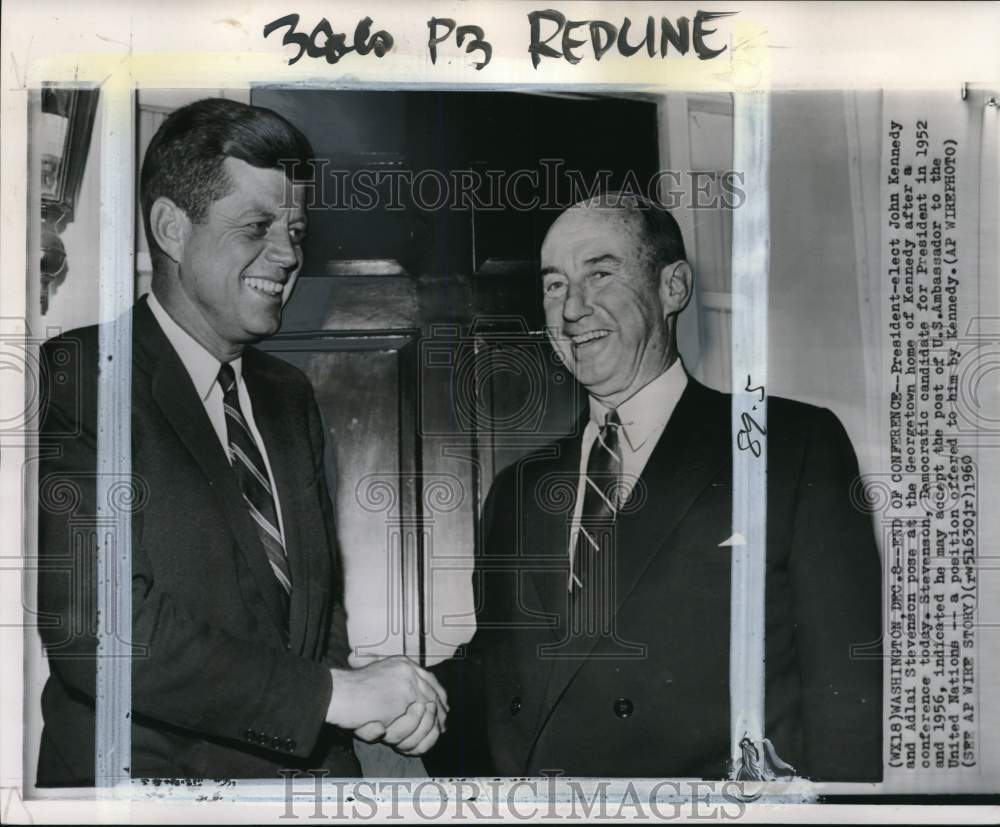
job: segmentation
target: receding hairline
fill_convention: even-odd
[[[641,232],[645,235],[647,231],[646,223],[643,217],[644,212],[656,210],[666,210],[638,196],[630,194],[621,194],[612,192],[590,197],[577,202],[567,209],[564,215],[577,211],[592,210],[599,214],[616,215],[623,215],[629,220],[639,222]]]
[[[663,267],[687,260],[687,252],[682,231],[675,217],[663,204],[639,194],[628,191],[606,191],[579,201],[568,209],[566,213],[576,210],[597,211],[609,216],[621,216],[622,223],[637,241],[640,256],[645,262],[648,271],[654,275]]]
[[[594,203],[589,199],[578,202],[565,209],[554,221],[547,232],[546,237],[561,224],[564,224],[578,217],[585,217],[593,215],[627,221],[638,221],[642,223],[640,207],[622,205],[614,206]]]
[[[568,207],[551,225],[543,241],[543,247],[553,232],[578,217],[597,216],[604,219],[620,221],[624,228],[633,236],[640,246],[642,257],[649,259],[649,265],[674,263],[672,262],[656,262],[657,252],[662,246],[661,241],[656,238],[651,222],[645,216],[646,212],[660,210],[669,215],[668,211],[634,196],[623,196],[612,201],[605,195],[584,199]],[[683,240],[678,227],[676,240],[683,246]],[[686,256],[679,256],[675,261],[683,260]]]

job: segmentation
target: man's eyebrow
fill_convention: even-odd
[[[266,207],[255,205],[242,211],[236,216],[237,220],[243,219],[252,216],[257,216],[265,218],[273,222],[277,217],[273,211]]]
[[[247,219],[251,217],[258,220],[265,220],[272,223],[278,220],[278,216],[271,208],[261,205],[254,205],[238,213],[233,220],[239,222]],[[289,224],[308,224],[307,214],[303,214],[289,218]]]
[[[609,253],[605,253],[589,258],[584,261],[584,264],[591,265],[605,263],[616,263],[620,264],[623,260],[619,257]]]
[[[550,274],[563,274],[563,271],[559,268],[555,266],[543,266],[540,271],[540,276],[543,277]]]

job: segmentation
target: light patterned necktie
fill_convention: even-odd
[[[590,449],[586,471],[584,500],[573,560],[573,572],[571,582],[576,588],[588,588],[588,583],[600,564],[599,557],[602,553],[602,539],[613,524],[617,515],[622,476],[622,459],[619,443],[620,420],[616,411],[612,410],[606,414],[605,421]]]
[[[287,557],[279,529],[275,501],[265,463],[241,410],[235,374],[230,364],[222,364],[217,378],[223,391],[223,401],[231,462],[245,502],[252,517],[272,570],[284,593],[286,613],[291,590],[291,583]]]

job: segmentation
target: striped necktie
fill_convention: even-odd
[[[287,557],[279,529],[275,502],[266,465],[241,410],[235,374],[231,365],[223,363],[220,368],[218,380],[223,392],[223,401],[231,464],[236,474],[241,491],[274,574],[282,588],[286,599],[286,609],[291,590],[291,583]]]
[[[601,542],[616,519],[622,478],[622,460],[619,441],[620,420],[616,411],[612,410],[606,414],[605,421],[591,447],[586,470],[584,499],[573,560],[572,584],[579,588],[587,589],[588,583],[601,568],[599,558],[607,544]]]

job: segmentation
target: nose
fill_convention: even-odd
[[[571,322],[575,322],[589,315],[592,311],[590,306],[583,286],[579,284],[575,284],[571,282],[568,287],[562,313],[564,321]]]
[[[265,255],[268,260],[284,269],[292,268],[298,265],[299,261],[297,249],[292,243],[288,231],[277,226],[272,226],[268,239],[268,244]]]

